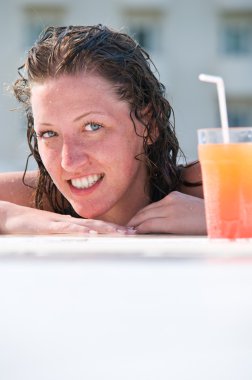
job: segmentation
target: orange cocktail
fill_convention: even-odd
[[[214,143],[208,142],[209,138],[205,136],[202,143],[199,144],[199,157],[202,168],[203,184],[204,193],[206,208],[206,213],[208,236],[212,238],[243,238],[252,237],[252,128],[229,128],[234,131],[231,134],[231,142],[226,144],[221,142],[217,139]],[[249,138],[244,140],[244,136],[241,138],[233,138],[233,133],[240,133],[250,129]]]

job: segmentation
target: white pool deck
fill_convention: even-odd
[[[177,380],[252,380],[252,240],[229,241],[225,240],[210,240],[204,237],[150,236],[131,237],[101,236],[68,237],[64,236],[0,236],[0,380]]]

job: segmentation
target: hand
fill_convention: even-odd
[[[97,220],[89,219],[82,219],[76,218],[66,215],[62,215],[51,212],[39,210],[32,208],[21,206],[8,202],[0,201],[0,233],[3,234],[99,234],[128,234],[133,233],[127,227],[123,227],[118,225]]]
[[[135,227],[137,233],[143,234],[150,233],[182,234],[191,235],[201,235],[206,234],[206,227],[204,203],[202,199],[189,195],[174,191],[161,200],[151,204],[145,207],[141,210],[129,221],[128,226]]]

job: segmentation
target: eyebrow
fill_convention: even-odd
[[[82,114],[74,119],[73,122],[77,122],[86,117],[92,114],[96,114],[103,115],[105,114],[102,112],[94,111],[91,111],[87,112],[83,114]],[[39,123],[40,125],[47,126],[53,126],[53,124],[45,122],[43,123]]]
[[[88,112],[87,112],[75,118],[73,121],[74,122],[80,121],[81,119],[88,116],[92,114],[95,114],[104,115],[104,113],[96,111],[90,111]]]

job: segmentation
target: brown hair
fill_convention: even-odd
[[[27,119],[27,139],[32,154],[37,162],[39,170],[39,177],[35,195],[35,204],[37,208],[43,209],[43,200],[45,195],[55,212],[75,214],[68,202],[55,186],[43,164],[38,149],[37,140],[34,130],[34,125],[32,111],[30,103],[30,87],[33,82],[40,82],[65,74],[74,75],[85,71],[97,73],[108,80],[114,85],[119,98],[127,101],[130,107],[130,115],[134,126],[133,115],[145,126],[145,135],[143,139],[144,156],[135,158],[145,161],[148,171],[148,183],[149,195],[152,202],[159,200],[177,188],[180,180],[180,170],[177,164],[177,156],[180,150],[173,126],[170,119],[174,118],[173,111],[165,96],[165,87],[156,77],[153,72],[155,68],[147,52],[128,35],[101,25],[90,26],[49,27],[45,30],[36,43],[29,51],[24,65],[19,68],[20,78],[14,83],[14,92],[17,98],[25,107]],[[148,123],[143,117],[144,109],[148,109]],[[153,136],[153,130],[154,126],[156,131],[155,140]]]

